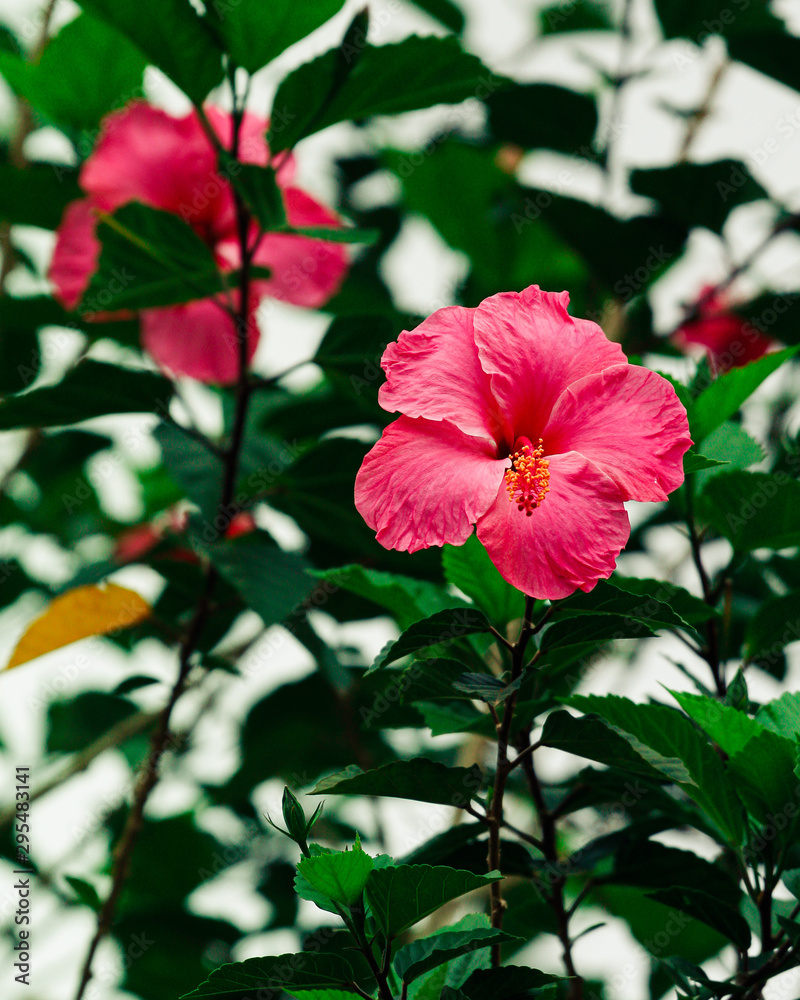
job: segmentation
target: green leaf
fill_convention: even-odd
[[[800,39],[793,35],[782,32],[767,30],[753,30],[738,33],[727,40],[728,51],[732,59],[738,60],[770,78],[776,80],[797,91],[800,90]]]
[[[345,316],[334,319],[327,331],[314,357],[314,362],[326,370],[342,371],[366,382],[371,378],[374,382],[383,377],[379,364],[379,360],[387,344],[397,336],[397,328],[388,317],[374,316]]]
[[[145,675],[134,675],[123,680],[113,689],[112,694],[121,696],[150,685],[162,683],[158,678]]]
[[[178,85],[194,103],[201,104],[210,90],[221,82],[223,76],[222,53],[213,33],[188,0],[81,0],[81,6],[104,20],[123,34],[156,66]]]
[[[594,760],[612,767],[630,771],[651,778],[664,780],[663,772],[638,754],[629,741],[604,724],[600,719],[593,716],[575,717],[565,710],[554,711],[546,718],[541,738],[544,745],[584,758]]]
[[[525,940],[494,928],[477,928],[468,930],[443,929],[430,936],[412,941],[398,950],[393,961],[395,970],[403,982],[409,984],[426,972],[453,959],[480,949],[511,942],[521,945]]]
[[[609,884],[639,886],[651,889],[689,888],[694,889],[699,888],[717,898],[718,902],[732,908],[737,908],[743,896],[736,879],[718,864],[711,863],[690,851],[676,849],[651,840],[627,842],[615,855],[613,872],[608,878]]]
[[[496,737],[496,730],[490,716],[477,710],[473,705],[455,702],[444,704],[440,702],[428,702],[417,701],[414,706],[422,716],[426,725],[431,731],[432,737],[455,733],[476,733],[488,739]]]
[[[428,581],[415,579],[397,574],[368,569],[358,563],[339,568],[315,572],[315,576],[336,586],[367,599],[387,610],[395,617],[402,629],[418,621],[422,615],[429,615],[452,607],[458,601],[447,593],[443,587]]]
[[[687,227],[676,220],[659,215],[636,216],[622,220],[611,215],[603,209],[580,200],[533,188],[520,188],[513,220],[520,226],[543,217],[536,225],[546,224],[589,265],[593,273],[625,301],[643,292],[676,261],[684,246],[688,233]],[[535,226],[527,226],[527,232]]]
[[[397,640],[392,641],[381,651],[368,672],[374,671],[418,650],[432,646],[449,646],[464,636],[488,632],[491,628],[488,619],[480,612],[468,607],[456,607],[438,612],[409,626]]]
[[[489,130],[497,141],[511,143],[529,149],[550,149],[574,155],[586,155],[591,153],[591,146],[598,123],[597,107],[594,98],[563,87],[542,83],[523,83],[492,93],[487,100]]]
[[[462,546],[447,545],[443,547],[442,559],[445,578],[470,598],[491,620],[504,625],[523,616],[525,605],[524,595],[509,584],[500,574],[477,536],[473,533]]]
[[[760,803],[767,809],[782,811],[789,800],[793,803],[796,783],[794,772],[797,756],[795,740],[764,728],[759,722],[733,707],[704,696],[670,691],[683,709],[724,752],[728,758],[727,767],[737,777],[741,794],[751,803]]]
[[[97,233],[102,245],[98,266],[83,296],[79,309],[82,313],[110,310],[148,308],[176,304],[217,294],[224,288],[212,251],[190,227],[173,213],[150,207],[137,202],[129,202],[110,215],[101,213]]]
[[[167,409],[173,392],[173,385],[168,379],[150,372],[131,369],[87,359],[68,372],[60,383],[32,390],[24,394],[8,397],[0,403],[0,431],[26,427],[47,427],[73,424],[94,417],[118,413],[141,413]]]
[[[447,805],[457,808],[464,808],[479,791],[483,782],[483,776],[477,764],[470,767],[449,767],[424,757],[418,757],[408,760],[396,760],[365,772],[355,764],[318,782],[310,794],[351,794],[383,796]]]
[[[678,163],[668,167],[633,170],[629,181],[634,192],[654,199],[660,203],[666,213],[689,227],[702,226],[720,235],[729,213],[742,204],[770,197],[763,187],[753,178],[745,164],[739,160],[724,159],[703,163]]]
[[[97,691],[85,691],[68,700],[53,701],[47,707],[47,732],[45,746],[48,753],[73,753],[81,750],[98,739],[114,726],[135,714],[136,706],[127,699]]]
[[[298,990],[344,987],[355,979],[369,978],[368,974],[363,977],[358,973],[362,965],[354,954],[346,958],[339,954],[305,952],[298,955],[290,954],[253,958],[243,962],[225,965],[211,973],[205,981],[183,997],[215,997],[221,1000],[244,1000],[263,990],[281,990],[286,988]]]
[[[747,302],[738,303],[732,307],[734,313],[741,318],[746,325],[743,333],[748,339],[754,335],[756,331],[788,346],[796,345],[800,340],[800,330],[797,317],[800,312],[797,292],[777,292],[773,290],[764,292]]]
[[[746,921],[736,909],[723,903],[716,897],[696,888],[675,887],[656,891],[649,894],[651,898],[669,907],[688,914],[716,930],[736,945],[738,950],[745,951],[749,948],[751,940],[751,931]]]
[[[564,979],[528,967],[508,966],[475,971],[459,989],[470,1000],[515,1000],[519,997],[556,999],[557,984]]]
[[[281,622],[293,613],[300,613],[305,599],[312,589],[313,579],[307,571],[307,564],[301,556],[279,549],[264,532],[253,532],[236,539],[207,542],[202,541],[202,531],[208,531],[208,537],[216,537],[219,531],[206,522],[204,528],[195,521],[192,534],[192,542],[203,554],[207,555],[220,573],[238,592],[247,605],[259,615],[267,626]]]
[[[289,0],[272,0],[267,8],[261,0],[214,0],[206,5],[207,15],[235,63],[254,73],[281,54],[284,50],[307,36],[336,14],[345,0],[306,0],[299,5]]]
[[[332,900],[348,907],[356,903],[364,889],[369,874],[373,868],[372,858],[364,852],[358,839],[351,850],[301,858],[298,864],[298,871],[312,887]]]
[[[695,634],[695,630],[668,605],[651,594],[644,599],[616,586],[615,582],[600,580],[590,593],[577,592],[557,605],[552,618],[554,623],[572,622],[576,635],[583,635],[581,618],[593,619],[608,615],[611,620],[609,626],[621,632],[635,636],[653,634],[652,630],[665,629],[680,630]],[[559,642],[563,644],[585,641],[585,638],[570,638],[568,629],[561,628]],[[557,641],[549,637],[553,629],[553,625],[543,634],[542,647],[551,648]]]
[[[690,430],[696,446],[717,427],[736,413],[744,402],[761,384],[766,378],[797,353],[797,346],[767,355],[743,367],[734,368],[713,381],[694,402],[689,409]]]
[[[668,707],[654,704],[638,705],[628,699],[613,695],[604,697],[573,695],[567,703],[585,712],[597,713],[607,726],[624,738],[641,758],[681,786],[708,814],[729,841],[739,844],[743,836],[742,813],[733,785],[716,753],[686,717]]]
[[[164,467],[189,499],[198,505],[205,516],[213,520],[221,499],[224,464],[220,456],[212,452],[200,441],[188,435],[172,423],[162,422],[155,428],[153,435],[161,450]]]
[[[254,164],[243,164],[227,153],[220,155],[220,173],[229,179],[231,184],[238,192],[264,231],[276,230],[286,225],[286,214],[282,194],[277,182],[274,168],[270,166],[261,166]]]
[[[757,721],[744,713],[711,697],[669,690],[681,707],[728,756],[734,756],[744,749],[749,741],[766,731]]]
[[[729,462],[709,458],[694,451],[694,449],[690,449],[684,456],[684,474],[687,475],[721,466],[729,465]]]
[[[615,26],[605,3],[599,3],[593,0],[570,0],[570,2],[552,5],[538,12],[540,35],[570,32],[604,30],[613,30]]]
[[[331,50],[292,72],[279,86],[273,106],[273,116],[268,141],[273,153],[291,148],[302,138],[341,121],[412,111],[442,103],[458,103],[470,97],[484,96],[502,83],[474,56],[464,52],[455,38],[418,37],[412,36],[400,42],[378,47],[366,45],[350,73],[338,89],[334,89],[339,65],[340,49]],[[309,95],[316,95],[316,104],[309,100]]]
[[[795,771],[797,763],[797,749],[794,741],[766,729],[748,742],[746,749],[730,758],[727,764],[729,770],[736,780],[740,795],[761,822],[768,822],[773,814],[784,812],[788,804],[795,804],[797,796],[797,777]]]
[[[800,692],[786,692],[778,698],[763,705],[756,714],[757,721],[765,728],[773,732],[795,739],[800,732]]]
[[[130,863],[130,874],[120,900],[119,914],[142,920],[144,916],[180,908],[185,898],[199,886],[230,865],[230,854],[223,858],[223,846],[213,835],[198,828],[193,814],[187,812],[162,819],[150,819],[145,822]],[[120,806],[115,814],[111,834],[119,836],[124,818],[124,807]],[[151,876],[156,869],[159,873],[158,883]],[[146,753],[146,743],[141,749]]]
[[[707,436],[703,443],[703,453],[707,460],[714,463],[712,467],[707,467],[700,471],[695,481],[697,490],[702,491],[707,483],[720,471],[731,471],[735,469],[744,469],[764,458],[764,450],[739,424],[726,420]]]
[[[655,8],[666,38],[684,37],[698,44],[710,34],[714,33],[729,37],[744,35],[756,31],[770,32],[773,37],[784,30],[783,22],[770,12],[766,5],[737,3],[733,10],[721,10],[717,0],[655,0]]]
[[[615,573],[610,582],[617,588],[645,599],[652,599],[668,606],[684,621],[692,625],[701,624],[717,616],[717,612],[701,599],[691,594],[683,588],[671,583],[659,580],[634,578],[621,576]],[[645,600],[645,608],[648,606]]]
[[[522,674],[517,679],[509,683],[505,678],[499,678],[489,674],[481,673],[465,673],[454,681],[453,685],[456,690],[465,693],[474,700],[480,700],[495,706],[503,702],[513,693],[519,690],[524,678]]]
[[[108,24],[84,12],[68,23],[49,41],[37,64],[7,53],[0,53],[0,70],[13,89],[47,117],[65,126],[75,129],[93,129],[107,112],[121,107],[135,96],[141,96],[143,75],[146,63],[139,50]],[[92,52],[92,60],[86,60],[86,52]]]
[[[297,998],[297,1000],[353,1000],[353,997],[357,995],[352,990],[342,989],[311,989],[311,990],[285,987],[284,992]]]
[[[454,686],[467,674],[464,664],[450,658],[437,658],[414,661],[403,673],[398,686],[403,690],[403,702],[447,700],[459,699],[471,700],[472,696],[462,689]],[[494,676],[486,673],[487,680],[494,680]]]
[[[42,361],[37,332],[39,326],[47,323],[48,310],[46,306],[40,311],[39,303],[51,301],[37,297],[28,300],[11,298],[5,294],[0,300],[0,329],[3,335],[0,339],[0,396],[21,392],[29,387],[39,373]],[[66,321],[66,315],[60,316],[56,313],[55,322],[60,318]],[[37,320],[40,315],[43,321]]]
[[[470,872],[442,866],[416,865],[399,865],[374,870],[370,873],[366,888],[366,896],[374,917],[385,934],[392,938],[435,911],[446,903],[467,893],[500,880],[503,876],[498,872],[491,872],[486,875],[476,875]]]
[[[464,15],[458,6],[450,0],[409,0],[418,8],[437,20],[456,34],[460,34],[463,30],[465,23]]]
[[[779,657],[786,646],[800,639],[800,591],[794,591],[779,597],[773,598],[763,603],[747,622],[745,634],[745,642],[748,662],[755,661],[761,664],[769,659]]]
[[[102,908],[103,903],[95,887],[89,882],[83,879],[65,874],[64,879],[74,891],[79,902],[97,912]]]
[[[57,164],[33,163],[23,170],[8,163],[1,163],[0,168],[0,218],[13,224],[29,225],[52,230],[58,228],[66,205],[82,195],[77,183],[77,175],[75,169]]]
[[[634,618],[602,614],[586,614],[551,624],[542,633],[540,649],[545,653],[587,643],[604,643],[627,638],[641,639],[653,637],[657,634],[648,624]]]
[[[289,235],[296,235],[311,239],[343,244],[359,244],[370,245],[376,243],[381,235],[380,229],[362,229],[350,226],[307,226],[295,227],[285,226],[279,231]]]
[[[717,475],[708,483],[700,500],[700,507],[703,517],[724,536],[728,538],[737,552],[749,552],[759,548],[779,549],[800,544],[800,483],[783,472],[773,474],[736,471]]]

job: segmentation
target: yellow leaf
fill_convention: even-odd
[[[137,593],[112,583],[107,583],[103,586],[80,586],[55,598],[44,613],[32,622],[18,643],[6,669],[10,669],[74,642],[95,635],[108,634],[138,623],[148,617],[151,611],[150,605]]]

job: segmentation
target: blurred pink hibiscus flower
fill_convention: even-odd
[[[683,482],[682,457],[691,444],[687,416],[670,383],[655,373],[628,363],[619,345],[608,340],[598,325],[567,314],[568,293],[547,293],[533,285],[521,293],[498,293],[474,308],[442,308],[387,347],[381,363],[387,378],[378,395],[383,408],[401,413],[367,455],[356,479],[355,504],[383,546],[411,552],[434,545],[463,544],[476,524],[478,536],[504,579],[533,598],[563,598],[578,589],[588,591],[610,574],[630,532],[624,500],[661,501]]]
[[[695,344],[705,348],[711,372],[717,376],[735,367],[740,367],[763,356],[777,342],[760,333],[751,323],[733,311],[732,305],[726,293],[715,292],[714,286],[709,285],[702,288],[697,300],[696,317],[684,323],[674,334],[673,341],[682,351]]]
[[[88,197],[69,204],[62,219],[49,272],[58,300],[69,310],[79,306],[99,259],[100,244],[96,234],[97,212],[112,212],[131,200],[180,215],[211,248],[221,271],[232,271],[241,264],[234,198],[230,182],[219,173],[216,153],[195,112],[178,119],[139,100],[106,117],[100,139],[81,169],[79,182]],[[140,313],[142,345],[164,369],[206,382],[226,384],[237,380],[238,352],[234,321],[212,296],[173,306],[145,309]],[[270,278],[251,281],[248,330],[249,357],[254,353],[259,337],[254,311],[265,295],[304,307],[319,308],[337,292],[348,266],[345,250],[340,245],[289,234],[268,233],[261,238],[252,263],[271,270]],[[277,172],[290,226],[336,226],[340,221],[333,212],[291,183],[294,163],[289,157]],[[271,160],[265,136],[267,122],[246,112],[238,141],[241,161],[264,166]],[[224,146],[231,148],[232,116],[210,105],[204,112]],[[84,303],[84,316],[96,319],[125,318],[128,312],[104,312]],[[254,221],[249,239],[254,242],[261,233]]]

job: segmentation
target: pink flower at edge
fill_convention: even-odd
[[[683,350],[692,345],[699,345],[706,348],[710,368],[713,374],[721,374],[735,367],[741,367],[763,356],[776,342],[757,331],[749,322],[733,311],[727,296],[723,294],[712,294],[715,286],[703,286],[698,297],[698,317],[681,325],[672,338],[676,346]]]
[[[68,309],[82,308],[85,318],[105,320],[128,318],[130,312],[108,312],[99,294],[97,302],[80,304],[99,259],[100,244],[96,235],[97,211],[111,212],[132,200],[176,214],[186,221],[213,251],[221,270],[232,271],[241,264],[232,185],[219,173],[216,154],[195,112],[178,119],[139,100],[106,117],[100,139],[81,169],[80,184],[88,197],[68,205],[59,228],[49,274],[59,301]],[[223,385],[235,381],[238,374],[237,337],[233,320],[212,297],[180,305],[141,310],[142,344],[161,366],[173,373]],[[308,308],[320,308],[338,291],[348,267],[346,251],[341,245],[292,235],[267,233],[260,240],[253,264],[271,269],[270,278],[252,280],[248,328],[248,354],[252,358],[260,335],[255,316],[259,302],[265,295]],[[291,183],[295,165],[290,157],[279,167],[278,176],[289,223],[294,226],[336,226],[340,221],[334,213]],[[239,152],[242,162],[265,165],[270,161],[265,121],[247,112],[242,123]],[[204,111],[223,144],[231,145],[232,120],[230,115],[209,105]],[[255,241],[260,233],[254,222],[249,239]]]
[[[609,341],[597,324],[568,316],[568,293],[547,293],[533,285],[521,293],[501,293],[483,301],[477,308],[442,308],[387,347],[381,363],[387,378],[378,395],[383,408],[401,413],[367,455],[355,481],[355,504],[383,546],[411,552],[434,545],[464,544],[476,524],[478,536],[503,577],[522,592],[537,598],[561,599],[578,589],[588,591],[611,573],[630,532],[625,500],[662,501],[683,482],[682,457],[691,444],[686,413],[670,384],[654,372],[628,364],[620,346]]]

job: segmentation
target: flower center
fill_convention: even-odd
[[[527,516],[531,516],[535,508],[542,503],[549,489],[549,461],[542,458],[544,449],[542,439],[538,441],[536,449],[527,437],[520,437],[516,440],[514,453],[510,457],[513,465],[505,473],[506,488],[510,500],[516,504],[520,512],[524,511]]]

